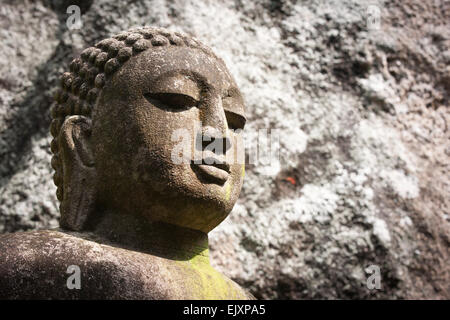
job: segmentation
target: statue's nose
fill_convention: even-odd
[[[206,102],[201,111],[201,120],[204,127],[214,128],[216,132],[215,136],[219,135],[223,137],[227,137],[227,131],[228,127],[225,113],[222,104],[222,99],[219,97],[210,97]]]
[[[221,148],[216,148],[214,153],[219,154],[225,154],[231,147],[231,142],[227,135],[228,127],[226,116],[222,105],[222,101],[220,97],[214,97],[209,100],[204,106],[201,111],[202,128],[203,144],[203,149],[211,142],[215,142],[219,145],[220,143]]]

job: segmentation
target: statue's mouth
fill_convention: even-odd
[[[201,163],[197,164],[195,163],[191,163],[191,166],[194,172],[195,172],[199,175],[201,180],[205,180],[208,182],[218,183],[218,184],[222,185],[228,180],[230,173],[230,165],[224,162],[220,162],[216,159],[210,158],[204,158]]]

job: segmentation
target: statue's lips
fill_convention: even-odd
[[[224,184],[228,180],[230,173],[230,168],[228,164],[220,163],[207,164],[201,163],[203,164],[196,164],[192,164],[193,169],[199,173],[205,178],[221,184]]]

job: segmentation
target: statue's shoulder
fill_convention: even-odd
[[[41,230],[43,231],[22,232],[0,235],[0,299],[184,299],[194,297],[208,299],[252,299],[253,297],[233,281],[206,264],[201,267],[195,263],[167,259],[157,256],[125,248],[115,245],[88,233],[79,233],[56,230]]]
[[[64,233],[54,230],[43,230],[39,231],[21,232],[1,234],[0,237],[0,275],[11,272],[12,269],[22,270],[23,268],[31,271],[29,267],[32,266],[42,264],[47,258],[52,257],[56,246],[63,241]]]
[[[147,255],[143,258],[139,253],[95,242],[85,235],[64,232],[57,230],[41,230],[43,231],[21,232],[0,235],[0,299],[165,299],[165,291],[156,289],[157,286],[150,281],[142,282],[142,265],[151,265],[145,270],[150,280],[158,277],[151,277],[152,271],[157,274],[158,270],[152,270],[152,258]]]
[[[50,294],[46,288],[53,285],[47,272],[59,274],[57,265],[61,261],[53,259],[55,247],[58,240],[63,237],[62,233],[52,230],[45,230],[41,231],[21,232],[4,234],[0,235],[0,288],[0,299],[43,298],[45,294]],[[44,286],[41,284],[46,282],[49,283]]]
[[[69,262],[84,262],[87,253],[99,245],[82,237],[66,232],[55,229],[53,230],[44,230],[24,232],[9,233],[0,235],[0,264],[2,273],[8,271],[9,267],[19,268],[27,266],[33,266],[41,268],[55,266],[62,266]]]
[[[207,278],[215,280],[210,282],[213,287],[206,291],[210,292],[218,290],[216,297],[205,297],[205,299],[209,299],[232,300],[257,300],[253,295],[243,288],[237,283],[222,273],[213,268],[213,272],[208,272]]]
[[[256,300],[256,298],[249,292],[239,285],[239,284],[225,276],[223,277],[225,277],[232,283],[237,293],[239,293],[232,299],[243,300]]]

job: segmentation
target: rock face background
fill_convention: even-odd
[[[138,25],[156,25],[192,34],[209,45],[225,60],[245,95],[249,120],[246,129],[249,141],[254,141],[256,130],[262,128],[280,129],[281,158],[280,166],[249,165],[241,197],[230,217],[210,234],[213,264],[260,298],[450,298],[450,175],[449,171],[450,5],[449,1],[370,1],[382,12],[380,29],[371,28],[366,5],[357,0],[327,1],[243,1],[182,0],[170,1],[24,1],[0,0],[0,233],[57,226],[58,212],[50,164],[49,111],[58,75],[67,69],[68,62],[84,48],[109,35]],[[68,30],[66,9],[71,3],[81,6],[83,27],[78,30]],[[367,288],[367,266],[379,266],[381,274],[381,289]]]

